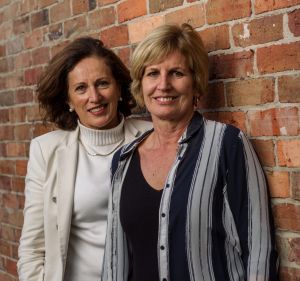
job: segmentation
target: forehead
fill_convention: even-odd
[[[187,67],[187,59],[185,55],[180,52],[180,51],[177,50],[173,52],[168,54],[158,59],[154,59],[150,61],[147,62],[144,67],[145,69],[151,67],[159,67],[164,65],[165,66],[172,66],[177,67],[175,66],[182,67]]]

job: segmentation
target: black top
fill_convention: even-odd
[[[120,202],[120,221],[129,243],[130,251],[131,255],[130,259],[131,267],[130,273],[128,281],[159,281],[158,267],[157,244],[158,235],[159,209],[162,192],[154,189],[147,183],[141,171],[139,154],[137,150],[136,150],[131,161],[123,184]]]

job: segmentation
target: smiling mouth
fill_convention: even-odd
[[[167,102],[172,101],[178,98],[176,97],[155,97],[154,99],[160,102]]]
[[[88,110],[89,112],[93,113],[97,113],[103,111],[104,109],[107,105],[108,104],[102,104],[96,107],[94,107]]]

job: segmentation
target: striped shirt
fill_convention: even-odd
[[[204,119],[201,114],[196,111],[192,120],[179,141],[179,148],[176,159],[170,171],[165,184],[161,200],[159,212],[159,225],[157,252],[160,281],[239,281],[243,280],[252,281],[276,281],[278,266],[273,231],[273,227],[266,184],[262,169],[249,141],[240,130],[232,126]],[[113,177],[108,219],[108,230],[102,278],[103,281],[127,281],[129,262],[126,238],[121,226],[119,216],[119,203],[123,180],[127,170],[133,152],[139,144],[149,133],[122,148],[114,157],[112,168]]]

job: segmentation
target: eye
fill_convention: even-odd
[[[96,87],[101,88],[105,88],[109,87],[110,84],[108,80],[100,80],[96,82]]]
[[[149,77],[157,77],[159,75],[159,71],[157,70],[151,70],[147,72],[146,71],[146,76]]]
[[[75,87],[75,92],[81,94],[79,93],[83,93],[85,91],[86,87],[84,84],[81,84]]]
[[[175,77],[180,77],[184,76],[183,72],[179,70],[172,70],[170,74]]]

